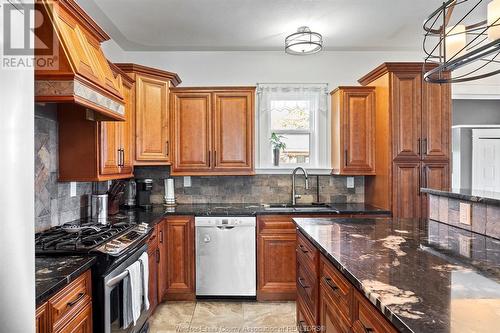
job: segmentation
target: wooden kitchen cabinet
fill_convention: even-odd
[[[427,201],[422,199],[426,196],[420,194],[420,187],[428,187],[444,190],[448,189],[451,176],[449,170],[451,150],[450,146],[451,136],[451,118],[450,114],[451,94],[449,84],[433,84],[425,82],[422,76],[424,63],[384,63],[359,80],[362,85],[375,87],[376,98],[375,117],[376,175],[365,177],[365,202],[391,211],[395,218],[418,218],[427,217]],[[433,167],[426,167],[431,162]],[[428,64],[426,70],[430,69]]]
[[[368,332],[377,333],[396,333],[398,332],[383,316],[362,294],[355,290],[353,297],[353,318],[352,331],[355,333],[364,333]]]
[[[36,333],[71,333],[75,332],[92,333],[92,302],[91,273],[89,269],[53,296],[46,302],[39,306],[36,311]]]
[[[305,312],[307,317],[311,319],[314,326],[318,321],[319,282],[318,281],[319,251],[306,239],[302,233],[297,233],[297,238],[296,253],[297,257],[296,266],[296,280],[297,298],[299,303],[303,304],[301,311]]]
[[[147,245],[149,276],[149,285],[148,289],[149,295],[148,295],[150,306],[150,313],[153,314],[159,302],[158,285],[159,277],[158,268],[160,260],[160,255],[158,245],[158,237],[157,226],[155,226],[151,235],[147,241]]]
[[[350,333],[350,324],[349,320],[340,310],[334,301],[330,297],[332,293],[331,291],[322,285],[321,285],[320,289],[319,304],[319,325],[324,330],[321,332],[330,333]]]
[[[343,87],[338,87],[338,88],[331,92],[332,110],[332,173],[339,175],[375,175],[375,87]]]
[[[170,107],[172,114],[173,163],[172,168],[172,175],[254,175],[254,103],[255,87],[247,87],[213,88],[207,87],[202,88],[179,88],[171,89],[172,94],[170,102]]]
[[[160,267],[163,263],[166,271],[162,271],[159,267],[159,284],[161,290],[165,284],[164,300],[195,300],[195,248],[194,243],[195,239],[194,228],[194,216],[170,216],[165,219],[165,226],[166,258],[160,260]],[[161,244],[161,233],[159,241]]]
[[[133,92],[135,101],[134,143],[134,165],[171,165],[171,144],[170,133],[171,119],[169,107],[169,102],[170,88],[176,86],[181,82],[177,74],[157,69],[136,64],[126,63],[118,63],[117,66],[135,80],[135,88]]]
[[[125,121],[97,121],[88,118],[84,109],[78,105],[62,104],[58,105],[59,147],[59,181],[100,181],[133,177],[133,167],[131,159],[132,153],[132,133],[134,106],[132,90],[134,86],[134,81],[110,62],[115,75],[123,77],[123,95],[125,103]]]
[[[164,219],[158,223],[156,227],[157,233],[157,244],[158,268],[157,266],[158,276],[157,286],[158,290],[158,301],[161,302],[165,298],[168,286],[168,259],[167,236],[167,223],[166,219]]]
[[[295,300],[296,296],[296,235],[295,226],[290,216],[282,215],[270,215],[268,216],[258,216],[257,223],[257,300],[262,301]]]

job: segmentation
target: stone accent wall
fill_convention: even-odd
[[[291,175],[256,175],[254,176],[213,176],[191,177],[191,187],[183,187],[183,177],[174,177],[177,203],[291,203],[292,180]],[[345,176],[337,176],[323,175],[319,177],[320,189],[320,200],[324,202],[351,203],[359,203],[364,202],[364,177],[355,177],[355,188],[347,189]],[[153,178],[154,182],[151,200],[155,203],[163,203],[164,191],[163,179],[169,177],[169,167],[135,167],[135,178]],[[316,200],[316,176],[310,176],[309,182],[310,188],[307,192],[304,188],[304,177],[300,174],[296,178],[297,193],[303,196],[296,202],[301,203],[309,203]]]
[[[57,113],[55,104],[48,104],[44,106],[36,105],[35,110],[35,214],[35,231],[39,232],[64,223],[88,216],[89,214],[89,200],[88,196],[91,192],[92,188],[92,183],[77,183],[76,190],[76,196],[70,198],[70,183],[57,182],[58,172],[58,136]]]
[[[500,239],[500,206],[493,205],[489,205],[482,203],[473,202],[429,194],[429,218],[434,220],[484,235]],[[462,202],[471,204],[471,210],[472,216],[470,225],[460,223],[460,213],[459,209],[461,201]]]

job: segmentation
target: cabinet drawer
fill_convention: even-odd
[[[318,266],[319,252],[313,244],[308,240],[306,238],[301,232],[298,232],[296,253],[297,251],[297,259],[309,269],[311,274],[316,278],[318,271]]]
[[[353,312],[353,317],[354,321],[353,326],[353,332],[366,333],[364,332],[379,333],[397,333],[397,331],[383,316],[363,295],[356,291],[354,294]]]
[[[301,302],[304,306],[304,310],[308,311],[311,318],[316,322],[318,309],[318,283],[316,275],[312,276],[308,270],[308,267],[301,263],[302,262],[297,261],[297,275],[296,279],[297,295]]]
[[[331,291],[321,284],[319,295],[319,317],[318,324],[322,329],[324,333],[350,333],[350,320],[344,315],[335,302],[331,298],[329,295]]]
[[[350,307],[353,291],[351,285],[342,275],[325,257],[321,256],[320,267],[320,285],[326,289],[327,294],[337,306],[344,315],[345,317],[350,318]]]
[[[317,327],[317,322],[313,319],[311,318],[310,314],[306,311],[305,306],[301,299],[299,298],[297,299],[296,308],[297,309],[296,314],[297,326],[299,333],[311,332],[315,331],[316,325]]]
[[[76,333],[74,332],[83,333],[89,333],[93,332],[92,317],[92,304],[91,302],[83,306],[83,309],[73,316],[66,322],[64,326],[54,331],[56,333]]]
[[[71,283],[49,300],[49,312],[51,320],[53,324],[54,330],[65,325],[80,311],[84,308],[86,304],[90,302],[91,298],[91,276],[90,271],[87,271]]]
[[[283,215],[277,215],[273,216],[258,216],[258,234],[265,233],[273,233],[273,234],[277,233],[281,234],[288,233],[296,233],[296,228],[291,216]]]

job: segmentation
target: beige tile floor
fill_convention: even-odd
[[[199,302],[167,302],[159,305],[150,321],[150,333],[238,333],[296,333],[296,311],[294,302],[268,302],[262,303],[252,302],[197,301]]]

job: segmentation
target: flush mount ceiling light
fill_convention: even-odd
[[[312,33],[308,26],[302,26],[297,29],[297,32],[290,35],[286,37],[285,42],[285,52],[289,54],[296,55],[304,55],[313,54],[318,52],[322,50],[323,44],[322,35],[313,31]]]

